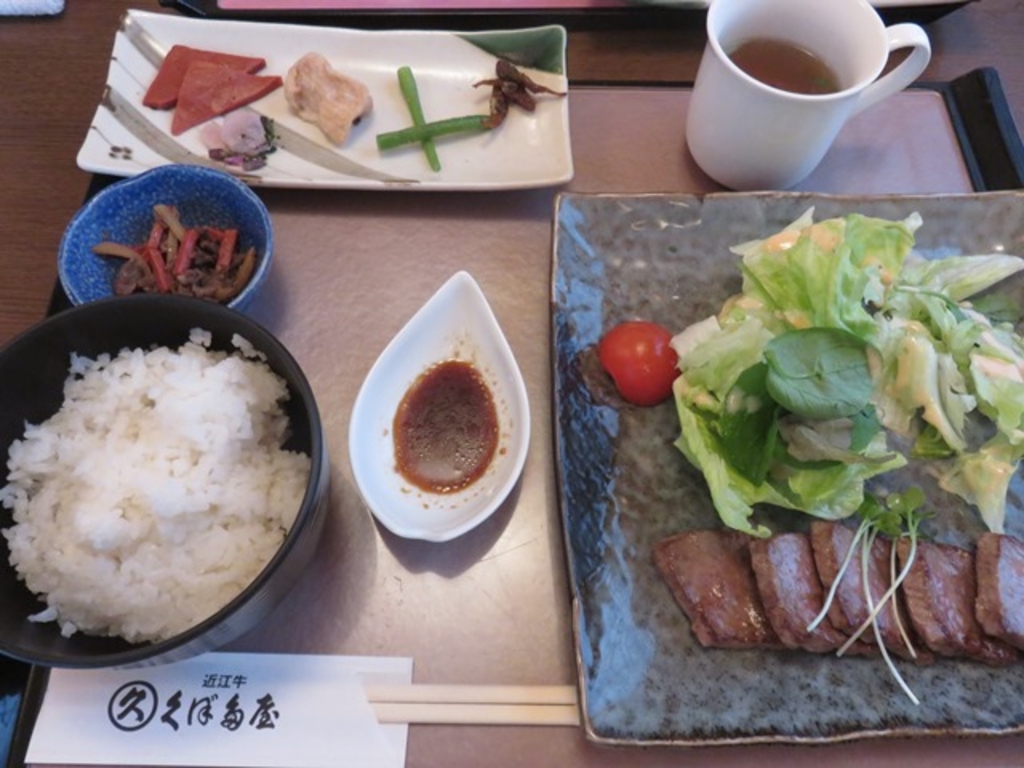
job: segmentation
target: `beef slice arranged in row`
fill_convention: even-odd
[[[770,623],[785,647],[821,653],[839,650],[849,638],[835,627],[829,615],[819,618],[824,607],[826,594],[816,569],[810,539],[804,533],[783,533],[767,539],[751,539],[748,544],[751,554],[751,563],[758,589]],[[857,653],[864,651],[859,643],[850,650]]]
[[[851,555],[851,547],[855,545],[855,532],[847,526],[831,521],[815,520],[811,525],[810,539],[816,568],[826,590],[831,589],[835,580],[839,580],[834,599],[830,607],[830,617],[838,630],[847,635],[855,633],[864,625],[885,596],[892,581],[892,541],[878,536],[872,541],[864,558],[858,541]],[[903,636],[907,623],[902,597],[898,592],[874,615],[875,625],[860,634],[860,640],[870,645],[877,645],[879,636],[887,650],[905,658],[922,661],[916,651],[908,648]]]
[[[700,643],[706,647],[739,648],[782,647],[768,620],[753,575],[747,535],[729,530],[700,530],[683,533],[658,543],[654,555],[656,565],[691,622],[692,630]]]
[[[981,626],[987,634],[998,638],[1024,651],[1024,542],[1011,537],[987,532],[979,538],[976,555],[976,569],[978,577],[978,595],[976,607],[976,615]]]
[[[917,635],[927,648],[939,655],[950,657],[969,657],[994,665],[1008,664],[1016,660],[1017,654],[1012,647],[985,633],[975,616],[978,595],[975,556],[971,551],[941,543],[918,542],[910,570],[901,586],[910,618]],[[905,566],[910,556],[911,542],[902,539],[897,546],[901,566]]]

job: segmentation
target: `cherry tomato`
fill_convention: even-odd
[[[673,382],[679,373],[677,366],[677,354],[670,344],[672,333],[653,322],[635,320],[624,322],[612,328],[603,336],[598,345],[599,362],[613,380],[621,396],[630,403],[643,406],[658,404],[671,396]]]

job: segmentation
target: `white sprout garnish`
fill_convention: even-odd
[[[808,631],[813,631],[828,614],[839,585],[859,545],[862,587],[869,612],[867,618],[837,651],[837,656],[841,656],[871,627],[878,647],[887,666],[897,683],[915,705],[921,703],[903,678],[885,646],[877,618],[886,605],[894,601],[899,587],[908,575],[916,557],[918,533],[923,516],[919,509],[925,498],[920,489],[913,488],[904,493],[889,495],[884,504],[873,497],[867,497],[858,511],[862,518],[839,570],[826,596],[822,610],[808,626]],[[869,555],[876,539],[881,533],[892,537],[890,565],[890,585],[876,604],[869,585]],[[905,535],[910,541],[908,557],[901,571],[896,574],[897,542]],[[911,657],[916,658],[917,654],[894,605],[893,614],[897,629]]]

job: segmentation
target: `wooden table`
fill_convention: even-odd
[[[498,523],[445,548],[400,541],[376,529],[354,495],[343,447],[351,400],[375,354],[449,271],[461,245],[438,264],[422,259],[416,275],[396,283],[393,268],[363,247],[345,260],[346,273],[327,277],[342,298],[357,290],[374,291],[389,315],[350,317],[351,325],[337,328],[317,313],[305,329],[288,328],[284,339],[311,368],[335,454],[335,511],[319,561],[321,581],[307,580],[269,625],[238,644],[238,648],[415,656],[418,682],[568,684],[575,680],[568,592],[552,466],[545,259],[550,194],[536,194],[527,205],[513,194],[481,195],[472,220],[460,219],[451,209],[456,197],[395,192],[388,211],[399,227],[411,228],[421,219],[436,222],[435,247],[466,231],[496,256],[490,263],[478,257],[478,275],[528,376],[535,435],[517,503]],[[76,168],[75,158],[102,89],[115,30],[124,8],[156,5],[115,0],[69,1],[63,17],[0,20],[0,61],[7,76],[2,85],[0,227],[0,344],[43,317],[55,282],[55,252],[65,224],[82,201],[91,177]],[[563,766],[774,765],[1003,765],[1024,763],[1024,737],[869,741],[818,748],[792,746],[622,750],[589,745],[579,728],[412,726],[408,766]],[[925,80],[947,81],[980,66],[998,70],[1016,122],[1024,125],[1024,7],[1019,0],[980,0],[928,25],[935,52]],[[569,73],[574,82],[688,82],[694,77],[704,37],[701,27],[583,29],[569,33]],[[329,220],[364,229],[374,248],[402,250],[376,222],[381,197],[268,189],[264,193],[280,221],[280,242],[314,262],[331,242],[317,225]],[[505,266],[515,275],[529,267],[536,281],[524,306],[514,305],[501,283]],[[260,318],[274,325],[295,308],[262,308]],[[580,164],[577,179],[588,192],[597,169]],[[509,248],[509,239],[529,228],[524,254]],[[580,114],[602,119],[584,98]],[[609,126],[622,125],[629,115],[607,116]],[[513,200],[523,205],[516,215],[506,215]],[[589,163],[599,156],[590,144],[585,155]],[[659,121],[662,113],[652,112],[643,119]],[[339,362],[326,367],[318,354]],[[660,125],[663,136],[675,129]]]

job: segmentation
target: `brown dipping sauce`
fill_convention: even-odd
[[[467,487],[483,475],[493,458],[498,444],[498,419],[492,394],[482,376],[472,364],[457,360],[448,360],[435,365],[419,376],[404,396],[398,407],[393,426],[397,469],[407,481],[424,490],[436,493],[452,493]]]

